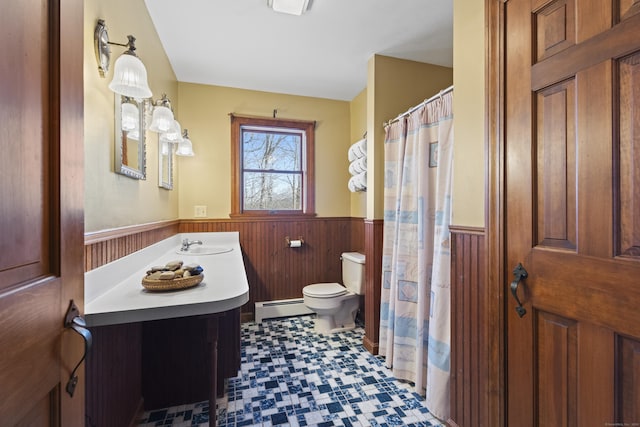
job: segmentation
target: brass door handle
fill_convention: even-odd
[[[65,317],[65,322],[64,324],[65,328],[70,328],[83,337],[85,346],[83,356],[74,368],[66,385],[66,391],[72,398],[78,381],[77,370],[85,359],[87,354],[91,347],[92,343],[92,333],[87,329],[85,320],[80,315],[79,310],[72,299]]]
[[[526,313],[526,309],[522,305],[517,293],[518,287],[521,280],[527,278],[528,274],[520,262],[517,267],[513,270],[514,278],[510,286],[511,292],[517,303],[515,310],[521,319]]]

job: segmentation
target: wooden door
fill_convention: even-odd
[[[0,178],[0,425],[84,426],[84,381],[82,371],[73,398],[66,393],[65,386],[72,370],[81,358],[84,347],[82,338],[64,327],[65,313],[73,299],[82,310],[83,304],[83,86],[83,9],[81,0],[23,0],[3,3],[0,19]]]
[[[528,274],[516,290],[527,312],[521,318],[515,310],[516,304],[509,287],[505,288],[507,331],[507,426],[574,426],[639,425],[640,416],[640,12],[639,0],[508,0],[506,4],[505,90],[506,286],[513,277],[510,272],[521,262]]]

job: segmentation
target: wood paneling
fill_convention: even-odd
[[[616,391],[619,405],[616,409],[618,422],[623,425],[632,425],[640,420],[640,341],[620,336],[617,343],[619,359],[618,364],[617,381],[618,387]]]
[[[0,425],[23,425],[76,426],[84,421],[84,371],[79,369],[73,398],[64,390],[73,368],[82,356],[83,344],[76,334],[64,329],[64,314],[71,299],[83,308],[82,252],[83,216],[83,48],[83,5],[81,1],[43,0],[3,3],[0,15],[0,37],[3,41],[0,69],[0,145],[5,153],[0,159],[0,316]]]
[[[460,426],[488,426],[487,419],[487,375],[491,349],[488,345],[489,339],[486,334],[488,322],[484,296],[486,291],[485,286],[485,238],[482,230],[467,228],[451,227],[452,252],[451,279],[451,334],[452,338],[451,359],[451,412],[449,424]]]
[[[537,186],[537,204],[538,244],[568,249],[576,249],[576,156],[575,133],[575,80],[569,80],[541,91],[537,96],[538,137],[536,146],[538,167]]]
[[[573,0],[558,0],[552,2],[547,6],[540,10],[534,13],[534,17],[537,31],[537,61],[541,60],[553,55],[567,48],[575,43],[574,4]]]
[[[530,58],[536,55],[535,45],[540,29],[532,19],[532,5],[526,1],[509,1],[506,7],[504,70],[506,76],[519,76],[504,80],[504,180],[497,196],[504,197],[504,238],[506,267],[496,285],[508,289],[512,269],[522,263],[529,275],[519,283],[519,295],[526,312],[517,311],[518,297],[505,296],[506,377],[505,388],[507,426],[600,426],[610,424],[622,424],[620,411],[638,415],[639,400],[622,401],[631,390],[616,391],[627,359],[619,357],[614,336],[622,336],[631,341],[640,341],[640,327],[637,322],[638,280],[640,264],[630,257],[616,257],[620,240],[632,237],[632,227],[621,233],[620,216],[632,221],[628,205],[638,203],[635,155],[629,135],[637,128],[633,104],[640,102],[633,76],[625,81],[625,61],[640,51],[640,14],[616,22],[613,12],[619,3],[590,0],[574,0],[577,43],[532,65]],[[539,215],[545,215],[547,237],[561,240],[570,216],[576,227],[575,249],[568,251],[550,247],[538,238]],[[555,88],[567,87],[566,94],[553,101]],[[540,208],[540,197],[552,201],[552,209]],[[536,189],[540,182],[549,183],[551,191]],[[540,147],[551,150],[550,156],[540,156]],[[569,207],[569,199],[575,199],[575,210]],[[568,128],[571,121],[576,125],[573,132]],[[547,107],[558,111],[554,114],[545,111]]]
[[[618,13],[621,20],[625,19],[638,13],[640,13],[640,0],[619,0],[618,4],[619,8]]]
[[[504,170],[506,158],[504,139],[505,99],[504,87],[505,75],[504,62],[506,31],[505,13],[506,3],[498,1],[485,1],[485,39],[486,53],[485,82],[486,104],[485,127],[485,153],[487,157],[485,176],[485,204],[486,274],[484,298],[485,316],[484,335],[486,339],[485,350],[488,358],[484,378],[486,382],[483,392],[486,414],[476,425],[481,426],[501,427],[505,425],[505,370],[504,309],[505,305],[504,296],[505,249],[504,244],[505,237],[504,202]]]
[[[87,427],[98,426],[128,426],[135,417],[140,405],[142,396],[141,379],[141,366],[142,361],[141,352],[142,328],[140,323],[126,324],[91,328],[93,339],[92,350],[87,354],[86,365],[86,423]],[[162,359],[162,355],[158,355],[158,359]]]
[[[573,77],[576,69],[584,70],[595,65],[616,57],[622,57],[631,53],[638,49],[640,42],[635,34],[637,26],[640,25],[640,14],[635,14],[609,30],[607,37],[597,36],[592,37],[586,41],[572,46],[563,51],[562,55],[554,55],[536,64],[531,67],[531,90],[539,90],[558,81]],[[566,63],[575,63],[576,67],[569,67]]]
[[[363,342],[364,347],[373,354],[378,354],[379,348],[380,301],[381,297],[382,263],[382,254],[384,223],[383,220],[370,220],[366,219],[364,225],[365,237],[364,235],[366,260],[365,271],[365,336]]]
[[[536,347],[538,362],[536,389],[540,416],[539,425],[550,426],[576,426],[577,419],[577,354],[577,322],[545,312],[538,312],[536,318]]]
[[[173,235],[178,232],[178,220],[125,227],[109,230],[85,234],[85,271],[89,271],[149,246]]]
[[[146,410],[156,409],[208,400],[209,396],[209,360],[206,328],[207,324],[206,318],[199,316],[192,316],[183,318],[158,320],[143,323],[142,368],[142,394],[144,398],[144,406]]]
[[[618,232],[620,242],[616,245],[617,255],[640,257],[640,190],[640,140],[638,136],[640,132],[640,106],[637,101],[640,97],[640,52],[629,57],[622,59],[619,66],[619,103],[620,125],[618,164],[619,173],[618,188],[613,191],[619,205]]]
[[[242,308],[243,313],[254,312],[255,301],[267,301],[302,297],[302,288],[310,283],[329,282],[341,282],[341,267],[340,256],[342,252],[362,251],[364,247],[363,235],[357,235],[362,228],[358,225],[362,219],[333,218],[288,219],[284,218],[264,219],[200,220],[181,220],[179,229],[180,233],[238,231],[249,285],[249,303]],[[304,240],[304,246],[297,248],[288,248],[285,239],[286,235],[293,239],[301,236]]]

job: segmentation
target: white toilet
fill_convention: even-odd
[[[342,265],[342,277],[345,287],[338,283],[320,283],[308,285],[303,288],[304,304],[311,310],[316,313],[315,328],[316,333],[331,333],[355,328],[355,317],[359,307],[360,297],[364,290],[364,273],[365,255],[355,252],[346,252],[341,255]]]

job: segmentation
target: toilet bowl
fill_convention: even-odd
[[[364,275],[364,255],[358,253],[351,252],[341,254],[342,264],[343,281],[346,287],[338,283],[317,283],[303,287],[303,300],[305,305],[316,314],[314,330],[318,333],[331,333],[353,329],[355,325],[355,318],[360,305],[360,295],[363,289]]]

